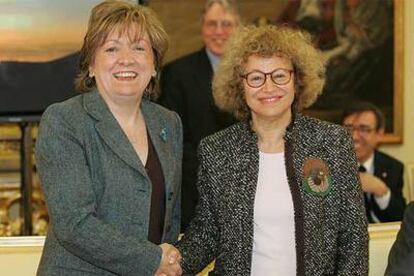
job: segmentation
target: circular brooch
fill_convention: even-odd
[[[331,180],[328,167],[325,162],[320,159],[307,159],[304,164],[303,169],[303,184],[306,192],[321,196],[328,194],[331,188]]]

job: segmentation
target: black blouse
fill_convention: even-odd
[[[161,166],[156,151],[148,134],[148,156],[145,168],[150,179],[152,184],[151,204],[150,209],[150,216],[148,236],[148,240],[156,244],[160,244],[162,240],[163,230],[164,226],[165,212],[165,187],[164,178]]]

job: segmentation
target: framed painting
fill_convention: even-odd
[[[386,132],[383,143],[402,143],[402,130],[403,56],[403,0],[240,0],[238,2],[244,23],[288,24],[300,27],[310,32],[327,60],[327,81],[323,94],[313,106],[306,111],[307,114],[326,120],[339,123],[343,109],[354,101],[368,101],[374,103],[384,112],[386,119]],[[190,2],[183,0],[170,1],[150,0],[149,4],[160,16],[171,38],[171,47],[166,57],[167,62],[201,47],[200,26],[200,17],[205,0],[195,0]]]
[[[4,1],[0,3],[0,28],[2,35],[0,39],[0,89],[2,93],[2,100],[0,104],[0,122],[37,121],[46,107],[54,102],[61,101],[75,95],[73,82],[76,75],[76,68],[78,53],[86,27],[88,15],[91,7],[100,1],[86,1],[76,0],[72,2],[39,0],[32,1]]]
[[[16,122],[32,122],[38,120],[46,107],[53,102],[61,101],[75,95],[74,86],[78,57],[79,52],[87,26],[89,14],[92,8],[103,0],[93,0],[51,1],[47,0],[13,1],[0,1],[0,122],[0,171],[17,170],[19,165],[18,155],[19,151],[20,128]]]
[[[406,168],[408,175],[408,185],[404,185],[407,187],[403,187],[408,190],[406,192],[407,202],[410,202],[414,200],[414,162],[413,162],[406,164]]]
[[[103,0],[93,0],[85,1],[81,0],[65,1],[32,0],[30,1],[0,1],[0,88],[2,100],[0,102],[0,122],[6,122],[35,121],[39,119],[46,107],[52,103],[64,100],[76,94],[74,87],[74,80],[77,74],[77,67],[79,52],[87,26],[89,14],[92,8]]]
[[[383,112],[386,119],[386,132],[383,143],[402,143],[402,137],[403,49],[403,1],[399,0],[368,1],[356,0],[301,0],[290,0],[275,21],[279,23],[285,23],[300,27],[308,31],[313,35],[327,62],[327,79],[323,94],[311,108],[305,112],[310,115],[340,124],[341,115],[344,108],[356,101],[366,101],[376,104]]]

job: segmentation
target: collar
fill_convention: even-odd
[[[83,94],[83,105],[85,109],[92,117],[98,121],[105,120],[115,120],[115,118],[111,112],[108,106],[96,88],[93,91],[87,92]],[[148,100],[142,97],[141,104],[141,108],[146,122],[149,116],[145,116],[147,112],[148,106]]]
[[[87,92],[83,94],[83,104],[86,111],[93,117],[98,121],[107,119],[113,117],[111,112],[110,112],[109,108],[97,90],[97,89],[92,90],[94,91]]]
[[[215,72],[220,61],[220,60],[219,56],[218,56],[214,54],[209,50],[206,48],[205,48],[207,56],[209,60],[213,70],[213,72]]]
[[[369,173],[372,174],[374,173],[374,153],[372,153],[370,157],[362,164]]]

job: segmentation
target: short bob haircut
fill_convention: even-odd
[[[325,81],[325,63],[321,52],[314,47],[309,34],[303,31],[285,26],[268,25],[259,27],[253,26],[243,27],[233,34],[227,43],[225,52],[213,79],[213,95],[217,106],[223,110],[232,113],[237,119],[241,120],[250,119],[251,113],[244,96],[243,75],[245,74],[244,69],[249,57],[255,55],[263,57],[281,56],[289,59],[293,63],[295,86],[295,99],[292,108],[292,112],[299,112],[314,103],[322,91]]]
[[[150,8],[139,5],[133,2],[122,0],[108,0],[99,4],[92,9],[89,20],[87,32],[84,38],[84,42],[80,52],[79,67],[79,73],[75,81],[75,86],[78,91],[83,92],[88,92],[96,87],[95,79],[89,75],[89,68],[93,63],[97,49],[104,44],[105,40],[112,31],[118,31],[120,35],[128,35],[131,41],[139,40],[142,36],[144,31],[148,34],[154,54],[154,67],[158,72],[161,66],[164,55],[168,47],[168,36],[157,16]],[[156,77],[152,77],[145,91],[144,96],[150,98],[156,98],[159,93],[158,85],[159,79],[159,73]],[[135,26],[139,27],[136,33],[131,32]]]

